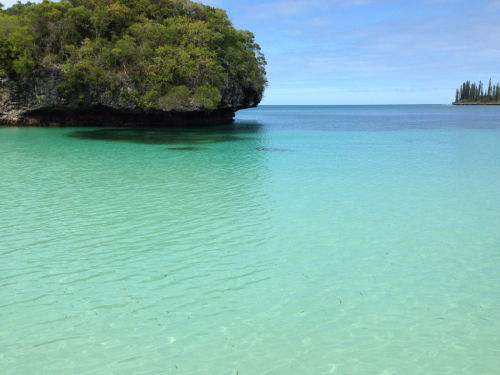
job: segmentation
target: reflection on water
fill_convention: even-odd
[[[183,144],[193,145],[202,144],[242,141],[252,139],[252,135],[262,132],[263,125],[259,123],[247,123],[236,125],[232,124],[222,125],[209,125],[201,127],[191,128],[111,128],[84,130],[80,130],[68,133],[67,136],[75,138],[90,140],[115,141],[136,143],[141,144],[170,144],[174,145]],[[174,148],[178,150],[193,150],[189,148]]]

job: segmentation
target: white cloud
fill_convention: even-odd
[[[247,15],[255,19],[280,18],[282,19],[317,11],[322,9],[323,11],[334,8],[347,8],[364,5],[370,3],[370,0],[288,0],[282,0],[246,6]]]

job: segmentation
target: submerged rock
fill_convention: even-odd
[[[192,101],[186,105],[159,105],[154,108],[146,109],[139,107],[135,101],[127,100],[122,93],[125,89],[130,92],[136,88],[132,81],[124,80],[112,89],[108,86],[85,85],[81,89],[66,96],[62,95],[57,85],[63,81],[63,73],[60,67],[53,67],[49,69],[36,70],[27,75],[21,76],[9,75],[0,78],[0,125],[60,127],[69,126],[117,126],[146,127],[180,126],[232,122],[236,111],[257,106],[262,99],[262,91],[252,84],[245,87],[237,86],[235,80],[229,79],[220,91],[221,98],[215,110],[208,112]]]

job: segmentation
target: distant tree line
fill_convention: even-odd
[[[456,90],[455,102],[498,102],[500,99],[500,84],[492,85],[492,82],[490,78],[489,83],[487,88],[484,88],[483,83],[479,80],[479,84],[473,83],[469,81],[464,82],[461,87]]]

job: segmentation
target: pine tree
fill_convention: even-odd
[[[456,90],[455,97],[455,102],[466,101],[477,102],[500,101],[500,83],[495,84],[497,85],[492,84],[491,78],[489,81],[488,88],[484,90],[484,85],[480,79],[479,84],[473,83],[470,81],[466,81]]]

